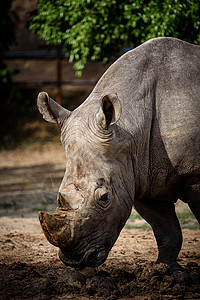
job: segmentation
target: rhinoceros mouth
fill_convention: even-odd
[[[87,251],[85,253],[81,259],[75,258],[73,258],[68,255],[65,254],[63,250],[60,249],[59,252],[59,257],[61,260],[65,265],[81,269],[87,267],[97,267],[101,265],[106,259],[108,255],[108,254],[104,249],[100,250],[90,249]]]

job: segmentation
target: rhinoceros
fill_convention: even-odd
[[[133,207],[152,227],[158,246],[158,263],[162,262],[168,264],[174,271],[180,268],[177,259],[182,243],[182,232],[175,211],[175,204],[178,199],[187,202],[196,218],[200,223],[200,62],[200,47],[174,38],[163,38],[152,39],[124,54],[112,64],[100,79],[87,99],[77,108],[73,111],[68,111],[49,97],[47,93],[41,92],[38,96],[37,104],[40,112],[45,120],[59,125],[61,129],[61,141],[66,154],[66,171],[58,192],[56,212],[52,214],[44,212],[39,212],[39,217],[42,228],[46,237],[50,243],[59,248],[59,257],[64,264],[74,267],[83,268],[87,266],[96,267],[103,263],[129,217]]]

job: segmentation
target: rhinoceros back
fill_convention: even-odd
[[[122,126],[136,137],[138,129],[145,134],[140,139],[147,139],[147,131],[149,136],[156,133],[162,141],[164,147],[167,155],[173,167],[177,168],[179,174],[200,172],[200,133],[199,129],[200,119],[200,47],[174,38],[157,38],[149,41],[123,55],[109,68],[99,81],[94,89],[93,93],[108,93],[112,92],[117,93],[122,103],[122,116],[119,122],[119,126]],[[149,137],[149,144],[150,142],[153,152],[158,137]],[[158,126],[157,130],[153,130],[154,126]]]

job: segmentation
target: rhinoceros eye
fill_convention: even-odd
[[[100,197],[99,201],[104,202],[106,202],[108,199],[109,195],[110,194],[106,193],[104,194]]]
[[[107,192],[105,193],[100,196],[98,201],[99,205],[103,207],[103,208],[107,208],[105,207],[109,206],[110,200],[109,193]]]
[[[98,204],[104,207],[105,207],[110,204],[109,203],[110,201],[109,200],[110,196],[109,198],[109,193],[105,191],[105,189],[100,188],[96,190],[95,195],[95,196],[97,203]]]

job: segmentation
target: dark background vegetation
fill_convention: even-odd
[[[36,98],[39,91],[46,90],[53,97],[57,98],[58,92],[62,97],[62,105],[72,109],[81,103],[87,97],[95,83],[109,65],[119,56],[130,48],[133,48],[151,38],[161,36],[173,36],[196,44],[200,44],[200,2],[196,0],[173,1],[169,0],[160,1],[134,0],[125,1],[115,0],[104,1],[96,0],[53,0],[49,1],[43,0],[9,0],[0,2],[0,114],[1,123],[0,142],[0,149],[12,149],[16,147],[32,143],[41,143],[52,140],[59,132],[54,126],[43,124],[36,107]],[[46,135],[37,135],[41,131],[45,131]],[[81,80],[76,78],[82,76]]]

